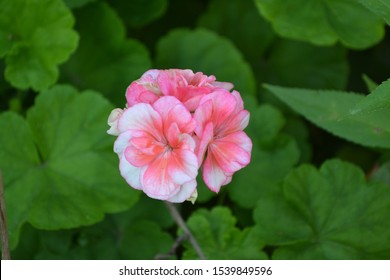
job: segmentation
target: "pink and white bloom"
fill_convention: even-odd
[[[175,202],[182,202],[191,197],[197,187],[196,178],[199,166],[195,150],[195,142],[192,136],[196,123],[189,111],[177,98],[169,96],[159,98],[154,104],[138,103],[125,110],[119,119],[117,127],[119,135],[114,145],[114,151],[118,154],[120,161],[120,173],[132,187],[141,190],[153,198]]]
[[[198,171],[201,167],[204,182],[213,192],[219,192],[220,188],[230,182],[234,173],[249,164],[251,156],[252,143],[249,137],[243,132],[249,121],[249,112],[243,109],[243,102],[240,95],[237,91],[230,92],[233,86],[231,83],[218,82],[214,76],[207,76],[200,72],[195,73],[191,70],[185,70],[175,69],[163,70],[152,69],[144,73],[140,79],[131,83],[126,92],[127,105],[124,109],[114,109],[107,120],[110,128],[106,133],[118,136],[114,146],[114,151],[118,154],[120,172],[129,185],[144,192],[150,197],[171,202],[182,202],[189,199],[193,204],[197,197],[196,182]]]
[[[126,92],[127,105],[130,107],[138,103],[147,103],[152,104],[162,96],[174,96],[186,106],[186,108],[192,112],[198,107],[200,100],[203,96],[209,94],[218,88],[223,88],[229,90],[234,86],[230,83],[216,81],[215,76],[207,76],[200,72],[195,73],[191,70],[172,69],[166,70],[159,70],[153,69],[144,73],[140,79],[131,83]]]
[[[199,163],[204,160],[202,169],[203,179],[207,186],[214,192],[218,192],[222,186],[227,184],[231,181],[233,173],[249,164],[251,155],[252,143],[250,139],[243,130],[248,125],[249,119],[249,112],[243,109],[243,102],[240,95],[237,91],[230,92],[221,89],[205,96],[201,99],[199,107],[195,111],[194,116],[197,122],[197,127],[195,128],[197,147],[196,151]]]

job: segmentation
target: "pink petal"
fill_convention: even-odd
[[[250,116],[249,112],[246,110],[241,110],[230,117],[224,122],[219,126],[217,128],[215,132],[216,135],[220,135],[221,136],[230,134],[235,132],[244,130],[247,126],[249,122]]]
[[[163,122],[166,128],[168,128],[170,124],[175,123],[178,125],[180,132],[185,133],[192,133],[196,125],[196,123],[191,114],[188,110],[177,98],[170,96],[163,96],[153,104],[154,109],[159,112],[162,117]]]
[[[157,158],[152,162],[148,165],[143,174],[141,174],[141,182],[143,186],[143,191],[149,196],[153,198],[164,200],[177,194],[180,190],[180,186],[174,183],[168,172],[168,159],[169,153],[166,152]]]
[[[169,111],[177,105],[182,104],[176,97],[172,96],[163,96],[157,101],[153,104],[153,108],[161,115],[163,120],[165,120],[167,119],[169,115]]]
[[[116,140],[114,144],[114,152],[118,154],[119,158],[121,158],[126,148],[129,144],[129,142],[132,136],[132,132],[131,131],[127,131],[125,132],[120,134]]]
[[[197,150],[196,149],[197,158],[200,166],[202,164],[206,150],[207,150],[209,144],[213,139],[214,135],[213,126],[211,122],[210,122],[206,124],[205,129],[204,129],[202,134],[201,137],[198,137]]]
[[[153,138],[149,136],[144,137],[133,137],[130,141],[130,145],[126,148],[125,152],[125,156],[128,162],[135,166],[140,167],[146,165],[156,158],[160,154],[165,150],[165,145],[157,141]]]
[[[174,203],[181,203],[188,199],[193,193],[195,190],[197,185],[197,181],[196,180],[192,180],[192,181],[186,183],[181,186],[179,192],[173,196],[168,199],[167,200]]]
[[[209,100],[203,100],[203,103],[199,105],[194,114],[194,119],[196,120],[197,126],[195,129],[195,133],[200,137],[202,137],[203,131],[205,128],[206,124],[212,121],[213,105],[212,100],[208,99]]]
[[[227,82],[220,82],[216,81],[212,83],[212,86],[225,89],[229,91],[235,86],[231,83]]]
[[[216,161],[210,153],[206,158],[203,164],[203,179],[205,183],[208,187],[211,190],[215,192],[219,192],[221,186],[227,184],[225,183],[230,181],[227,175],[220,167]]]
[[[243,101],[239,92],[235,90],[231,93],[235,98],[237,103],[236,108],[236,110],[243,110],[244,106]]]
[[[120,162],[119,167],[121,176],[123,177],[130,186],[136,189],[142,190],[142,186],[140,178],[140,174],[142,173],[142,168],[135,167],[126,160],[125,156],[120,157]]]
[[[121,133],[130,130],[141,130],[147,132],[157,140],[161,140],[162,136],[162,123],[160,115],[149,104],[139,103],[128,109],[123,113],[118,123],[118,128]]]
[[[178,78],[177,80],[176,72],[173,70],[167,70],[163,71],[160,71],[158,78],[157,76],[157,81],[160,89],[164,96],[176,96],[177,82]]]
[[[141,103],[147,103],[151,104],[156,101],[159,97],[159,95],[152,91],[147,89],[148,88],[144,85],[140,84],[136,81],[132,83],[131,83],[129,87],[127,88],[126,93],[126,98],[128,107],[131,107],[136,104]]]
[[[229,92],[225,90],[219,89],[209,94],[204,96],[201,101],[201,104],[209,100],[212,100],[213,106],[212,118],[213,120],[215,130],[234,112],[237,102],[235,97]]]
[[[173,148],[177,148],[180,144],[180,142],[179,135],[181,134],[177,124],[175,123],[170,123],[172,124],[167,123],[166,122],[167,126],[169,124],[169,127],[167,128],[166,137],[168,141],[168,145]]]
[[[184,103],[187,109],[191,111],[195,111],[198,106],[199,106],[201,98],[207,94],[211,93],[213,90],[213,88],[209,86],[201,86],[201,87],[189,85],[190,86],[185,86],[177,87],[176,96],[180,101]]]
[[[162,70],[155,69],[151,69],[147,71],[141,76],[141,80],[145,79],[156,80],[158,76],[161,71]]]
[[[168,158],[167,170],[169,175],[175,184],[182,185],[186,183],[195,179],[198,173],[198,163],[197,158],[193,152],[189,150],[176,149],[170,152]]]
[[[167,133],[166,132],[166,137],[168,141],[168,145],[173,149],[187,149],[193,151],[195,150],[195,141],[191,136],[191,135],[185,133],[181,133],[176,123],[172,123],[169,127]]]
[[[246,166],[250,161],[250,152],[252,147],[252,143],[249,137],[243,132],[236,132],[238,133],[231,134],[223,138],[217,139],[213,143],[209,145],[209,155],[211,152],[217,163],[224,172],[233,173],[242,168]]]
[[[248,137],[246,133],[242,131],[238,131],[238,132],[233,133],[223,137],[223,141],[234,143],[243,149],[250,155],[252,150],[252,146],[253,146],[251,139]]]
[[[187,109],[191,112],[195,112],[195,111],[199,106],[201,98],[202,99],[204,95],[200,95],[200,94],[188,98],[183,101],[184,104]]]

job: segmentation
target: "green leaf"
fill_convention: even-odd
[[[15,87],[21,89],[26,89],[31,88],[38,91],[45,89],[57,81],[59,74],[57,65],[66,61],[72,52],[76,49],[78,41],[78,35],[72,28],[74,23],[74,19],[71,13],[61,0],[16,0],[12,1],[0,0],[0,4],[2,11],[0,18],[0,57],[5,56],[6,65],[5,76],[8,81]]]
[[[235,174],[231,183],[228,185],[229,197],[243,208],[253,208],[260,197],[277,186],[283,179],[294,165],[298,162],[299,156],[299,151],[295,141],[290,137],[281,133],[281,130],[285,124],[285,120],[281,112],[271,105],[263,105],[255,109],[248,107],[251,114],[251,120],[246,131],[253,142],[251,161],[249,165]]]
[[[186,29],[175,29],[158,42],[157,49],[156,63],[159,68],[189,68],[196,72],[199,71],[209,75],[215,75],[218,81],[230,82],[234,84],[236,89],[243,95],[255,95],[255,82],[253,74],[249,65],[243,58],[241,54],[233,44],[228,40],[210,31],[203,29],[190,30]]]
[[[344,89],[347,84],[349,70],[346,49],[340,46],[326,47],[315,46],[307,43],[289,40],[279,40],[274,43],[266,65],[262,70],[261,77],[269,83],[283,86],[313,88],[320,89],[326,88],[331,89]]]
[[[380,85],[371,93],[364,98],[355,105],[345,117],[345,121],[353,120],[362,123],[367,126],[371,127],[374,133],[377,138],[389,139],[388,136],[390,133],[390,80],[387,80]],[[386,146],[388,148],[390,148],[390,143],[388,142]]]
[[[387,80],[373,90],[370,94],[356,104],[351,111],[351,115],[364,115],[376,112],[377,113],[381,113],[385,114],[386,112],[390,112],[390,79]],[[384,119],[377,119],[378,122],[380,122]]]
[[[107,127],[106,120],[112,106],[98,94],[91,91],[87,91],[80,94],[73,88],[69,86],[57,86],[40,94],[36,99],[35,105],[28,111],[26,120],[12,112],[7,112],[0,115],[0,130],[8,133],[2,133],[0,137],[0,167],[4,173],[5,197],[9,216],[8,220],[11,248],[17,244],[20,228],[25,222],[29,222],[35,227],[49,230],[71,228],[95,223],[104,218],[104,213],[115,212],[126,210],[136,202],[138,197],[138,192],[132,190],[120,177],[117,165],[118,160],[112,151],[113,139],[106,134]],[[91,107],[93,103],[93,110],[86,109]]]
[[[374,13],[381,17],[386,21],[389,26],[390,24],[390,2],[386,0],[358,0],[359,2]]]
[[[161,254],[167,254],[174,242],[171,236],[167,233],[161,230],[161,228],[156,223],[146,220],[141,220],[134,224],[129,226],[123,233],[123,238],[119,245],[119,250],[120,254],[123,259],[153,259],[157,256]]]
[[[118,13],[124,21],[128,26],[138,28],[150,23],[162,16],[166,11],[168,7],[168,0],[147,0],[149,1],[139,0],[124,1],[120,0],[109,0],[108,2]]]
[[[96,2],[76,10],[75,13],[77,22],[76,28],[80,34],[80,45],[76,52],[62,68],[63,72],[62,80],[73,84],[82,89],[93,89],[101,92],[117,105],[123,106],[125,99],[124,97],[126,89],[131,82],[137,79],[147,70],[151,67],[148,51],[141,43],[133,39],[127,39],[124,26],[121,20],[111,7],[103,2]]]
[[[276,32],[282,36],[288,38],[302,40],[318,45],[331,45],[339,41],[347,47],[357,49],[362,49],[367,48],[379,42],[384,37],[384,28],[382,20],[360,3],[354,0],[256,0],[257,7],[264,17],[271,22]]]
[[[390,218],[390,189],[386,186],[379,184],[371,184],[366,182],[364,173],[357,167],[349,163],[338,160],[329,160],[323,164],[319,170],[310,165],[303,165],[291,172],[285,181],[283,187],[260,199],[254,213],[254,218],[260,235],[268,245],[278,246],[273,255],[273,259],[374,259],[390,257]]]
[[[268,104],[263,104],[259,106],[256,105],[254,100],[249,99],[245,99],[245,105],[250,113],[250,121],[246,131],[250,137],[261,144],[269,144],[276,138],[280,131],[285,125],[285,120],[283,115],[277,108],[272,105]]]
[[[228,208],[224,207],[216,207],[209,211],[202,208],[191,215],[187,222],[189,228],[194,235],[207,259],[267,259],[266,254],[261,251],[263,247],[263,243],[258,237],[256,230],[249,228],[241,230],[235,226],[236,220]],[[187,241],[183,259],[197,259],[198,257],[193,248]]]
[[[252,0],[232,0],[228,1],[222,0],[214,0],[209,3],[207,11],[203,13],[198,22],[198,26],[210,29],[223,36],[230,38],[235,45],[240,49],[248,61],[255,65],[259,64],[263,54],[273,41],[275,37],[275,35],[269,23],[260,17]]]
[[[369,92],[371,92],[375,90],[378,85],[378,84],[374,82],[371,78],[364,74],[363,75],[363,80]]]
[[[390,111],[384,108],[376,113],[368,111],[370,106],[386,106],[382,105],[374,104],[377,98],[381,99],[386,97],[380,93],[385,91],[389,83],[383,83],[382,88],[378,87],[374,92],[378,92],[374,97],[365,97],[359,94],[336,91],[299,89],[295,88],[286,88],[268,85],[264,86],[293,109],[315,124],[333,134],[346,139],[352,142],[367,146],[374,147],[390,148],[390,120]],[[360,102],[362,102],[359,108],[354,106]],[[369,101],[362,101],[367,98]],[[357,110],[362,110],[359,114]],[[349,113],[354,111],[354,115]]]

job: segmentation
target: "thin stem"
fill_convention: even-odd
[[[0,173],[0,229],[2,248],[2,259],[5,260],[9,260],[11,259],[10,254],[9,242],[8,237],[8,232],[6,214],[4,192],[3,180],[1,170]]]
[[[198,243],[194,236],[192,234],[190,230],[187,226],[181,215],[173,204],[165,201],[165,203],[171,215],[177,224],[184,232],[184,233],[188,238],[191,244],[197,253],[200,259],[204,260],[206,259],[201,248]]]

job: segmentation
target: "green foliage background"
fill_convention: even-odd
[[[13,259],[151,259],[166,256],[181,233],[162,202],[151,199],[127,186],[118,171],[118,160],[112,149],[114,138],[106,134],[108,116],[113,107],[124,107],[126,87],[150,68],[190,68],[232,83],[242,95],[251,114],[250,126],[245,130],[254,142],[252,160],[249,166],[235,174],[232,182],[215,195],[199,180],[197,202],[177,205],[208,259],[390,259],[390,79],[390,34],[390,1],[383,0],[64,0],[0,0],[0,169],[3,173],[11,250]],[[197,259],[197,254],[188,242],[184,242],[169,259]]]

